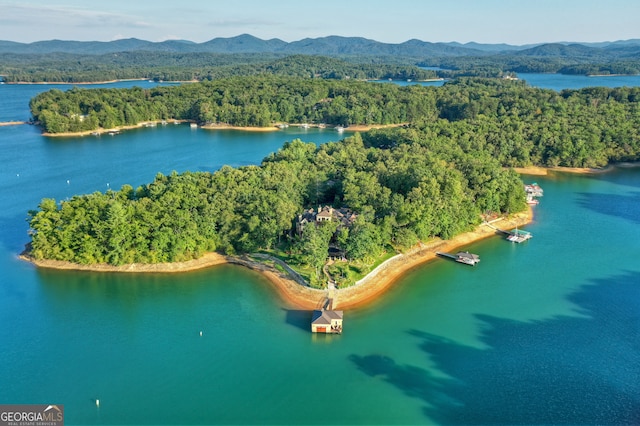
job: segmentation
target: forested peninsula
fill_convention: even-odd
[[[323,286],[323,270],[330,245],[350,262],[334,264],[331,274],[348,284],[350,275],[368,269],[386,254],[398,253],[434,239],[448,239],[475,228],[484,218],[516,213],[526,208],[522,182],[512,167],[541,166],[598,167],[614,162],[637,160],[640,152],[638,100],[639,88],[595,88],[558,92],[531,88],[519,81],[460,79],[440,87],[406,86],[348,81],[334,81],[266,76],[258,78],[237,78],[173,87],[51,91],[38,96],[30,103],[34,116],[49,131],[66,131],[89,122],[109,127],[145,120],[180,118],[206,123],[223,122],[236,125],[272,125],[276,122],[309,122],[335,124],[405,124],[400,127],[358,133],[339,142],[317,146],[295,139],[257,166],[225,167],[217,171],[158,174],[152,183],[135,188],[125,185],[118,191],[80,195],[61,202],[45,198],[29,215],[31,239],[29,257],[85,264],[121,264],[173,262],[195,259],[212,250],[233,256],[264,251],[279,256],[300,269],[311,286]],[[342,211],[348,222],[328,221],[321,226],[298,226],[303,215],[313,208],[318,214],[323,206]]]
[[[440,87],[402,86],[358,81],[266,76],[224,78],[208,82],[147,89],[90,89],[74,88],[65,92],[55,89],[36,96],[30,106],[34,120],[49,134],[83,132],[137,125],[142,122],[180,119],[206,124],[258,127],[271,127],[278,123],[310,123],[345,126],[405,124],[424,129],[426,139],[449,135],[454,144],[489,152],[505,167],[547,166],[601,167],[611,162],[632,161],[638,159],[640,118],[638,111],[639,88],[588,88],[558,92],[528,87],[524,81],[460,78]]]

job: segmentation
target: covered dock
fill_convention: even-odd
[[[455,254],[446,253],[442,252],[435,252],[438,256],[450,258],[457,262],[473,266],[480,262],[480,258],[479,255],[471,253],[467,251],[463,252],[459,252]]]

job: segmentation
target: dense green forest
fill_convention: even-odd
[[[588,88],[558,92],[528,87],[524,82],[493,79],[459,79],[441,87],[403,86],[355,81],[265,76],[238,77],[170,87],[119,89],[72,89],[68,91],[53,90],[40,94],[30,102],[34,119],[49,133],[72,132],[129,125],[151,120],[185,119],[205,123],[223,123],[240,126],[272,126],[278,122],[305,123],[322,123],[346,126],[356,124],[411,124],[422,127],[432,135],[455,134],[455,143],[490,151],[505,166],[548,166],[599,167],[611,162],[637,160],[640,149],[639,88]]]
[[[316,75],[325,78],[407,78],[422,79],[425,71],[438,78],[454,78],[462,76],[495,77],[521,72],[554,73],[589,75],[598,74],[640,74],[640,46],[637,40],[596,43],[552,43],[525,46],[493,45],[474,43],[431,43],[414,39],[398,44],[383,43],[359,37],[345,37],[333,36],[301,40],[288,43],[278,39],[264,40],[245,34],[236,37],[215,39],[202,43],[173,40],[155,43],[136,39],[126,39],[109,42],[87,42],[52,40],[26,44],[0,41],[0,75],[8,82],[72,82],[107,81],[121,79],[154,79],[168,81],[196,81],[242,75],[271,74],[298,76]],[[440,67],[435,73],[417,67]]]
[[[489,151],[466,150],[449,136],[432,137],[430,130],[417,127],[394,133],[357,134],[342,141],[319,146],[294,140],[256,166],[233,168],[226,166],[213,173],[204,172],[164,175],[158,174],[153,182],[135,189],[126,185],[121,190],[77,196],[58,204],[54,199],[43,199],[37,211],[30,211],[31,255],[38,259],[64,260],[83,264],[108,263],[116,265],[137,262],[149,263],[179,261],[198,257],[207,251],[217,250],[228,254],[247,253],[283,245],[309,265],[321,265],[325,261],[330,240],[336,237],[350,260],[373,259],[385,250],[401,250],[434,237],[449,238],[478,224],[482,213],[518,212],[526,207],[522,183],[516,173],[503,168]],[[347,207],[358,213],[355,223],[334,236],[335,224],[327,223],[325,227],[306,226],[302,236],[295,232],[294,219],[307,207],[328,204]]]
[[[107,127],[153,119],[185,118],[205,122],[225,122],[241,125],[267,125],[277,121],[347,124],[405,123],[399,127],[374,130],[319,147],[294,140],[256,166],[222,169],[213,173],[159,174],[153,182],[135,189],[125,185],[121,190],[77,196],[60,203],[47,198],[30,214],[31,254],[38,259],[66,260],[83,264],[180,261],[195,258],[210,250],[234,254],[278,247],[318,271],[309,280],[317,285],[330,241],[344,249],[349,260],[370,262],[384,251],[401,250],[434,237],[449,238],[478,224],[482,213],[500,214],[521,211],[526,205],[521,181],[510,167],[527,165],[590,167],[603,166],[611,162],[637,160],[640,156],[640,88],[590,88],[558,92],[528,87],[524,82],[493,79],[459,79],[440,87],[404,86],[340,80],[264,76],[231,78],[172,87],[52,91],[36,96],[31,104],[34,116],[50,131],[80,130],[86,122]],[[322,205],[350,208],[359,217],[350,228],[307,226],[301,236],[295,230],[294,219],[307,208]]]
[[[594,58],[585,59],[556,56],[523,56],[512,54],[484,56],[432,57],[427,59],[411,57],[372,57],[364,55],[335,57],[265,53],[226,54],[222,53],[177,53],[136,51],[93,55],[83,55],[66,53],[30,54],[0,53],[0,74],[5,82],[55,82],[74,83],[107,81],[131,79],[144,79],[160,81],[202,81],[228,77],[266,74],[305,77],[311,76],[335,79],[407,79],[454,78],[462,76],[489,77],[499,77],[521,73],[554,73],[578,75],[640,75],[640,60],[633,58],[620,58],[613,60]],[[430,70],[423,67],[438,67],[442,69]]]
[[[391,60],[381,63],[380,58],[358,57],[347,60],[320,56],[298,55],[288,55],[269,53],[224,54],[218,53],[177,53],[136,51],[93,55],[82,55],[66,53],[32,54],[0,54],[0,73],[6,82],[60,82],[71,83],[105,81],[129,79],[144,79],[160,81],[203,81],[236,76],[246,76],[266,74],[289,76],[340,79],[412,79],[419,80],[437,77],[435,71],[420,69],[409,60]]]
[[[517,75],[517,73],[554,73],[570,75],[640,75],[640,60],[633,58],[608,61],[599,59],[589,60],[580,60],[572,58],[558,57],[545,57],[509,55],[497,55],[493,56],[444,58],[432,58],[420,61],[416,64],[423,67],[439,67],[443,69],[436,71],[439,78],[454,78],[462,76],[491,77],[500,77],[506,75]]]

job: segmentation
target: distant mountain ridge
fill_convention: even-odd
[[[397,56],[417,57],[424,56],[481,56],[499,54],[515,54],[537,56],[551,56],[576,54],[580,56],[598,56],[605,50],[613,49],[634,54],[640,51],[640,39],[594,43],[576,43],[560,42],[518,46],[506,44],[485,44],[472,42],[464,44],[453,42],[440,42],[434,43],[413,39],[397,44],[385,43],[361,37],[330,36],[317,38],[307,38],[289,43],[279,39],[264,40],[248,34],[243,34],[238,36],[226,38],[215,38],[202,43],[197,43],[186,40],[169,40],[161,42],[152,42],[133,38],[116,40],[111,42],[53,40],[24,43],[9,41],[0,41],[0,53],[29,54],[63,53],[84,54],[101,54],[140,51],[186,53],[206,52],[211,53],[268,53],[301,54],[334,56],[338,55]]]

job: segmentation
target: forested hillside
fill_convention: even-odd
[[[405,59],[387,59],[383,61],[379,58],[359,57],[348,60],[321,56],[297,55],[286,56],[270,53],[223,54],[211,53],[176,53],[136,51],[93,55],[86,54],[82,55],[62,53],[17,55],[8,53],[0,55],[0,74],[6,82],[60,82],[71,83],[136,79],[171,81],[202,81],[235,76],[248,76],[265,74],[286,76],[343,79],[414,79],[419,80],[436,77],[435,71],[422,69]]]
[[[298,70],[269,65],[270,61],[296,62],[300,56],[332,58],[336,63],[329,63],[318,69],[318,75],[330,78],[403,78],[399,74],[385,67],[397,65],[406,68],[419,79],[421,72],[417,66],[440,67],[434,72],[438,78],[453,78],[461,76],[496,77],[521,72],[535,72],[573,74],[640,74],[640,40],[631,40],[608,43],[592,43],[578,44],[554,43],[524,46],[445,43],[432,43],[413,39],[399,44],[383,43],[359,37],[340,37],[334,36],[300,40],[288,43],[281,40],[264,40],[245,34],[237,37],[214,39],[204,43],[197,43],[181,40],[170,40],[156,43],[135,39],[116,40],[111,42],[45,41],[28,44],[0,41],[0,75],[7,82],[92,82],[122,79],[156,79],[168,81],[186,81],[265,73],[300,76]]]

